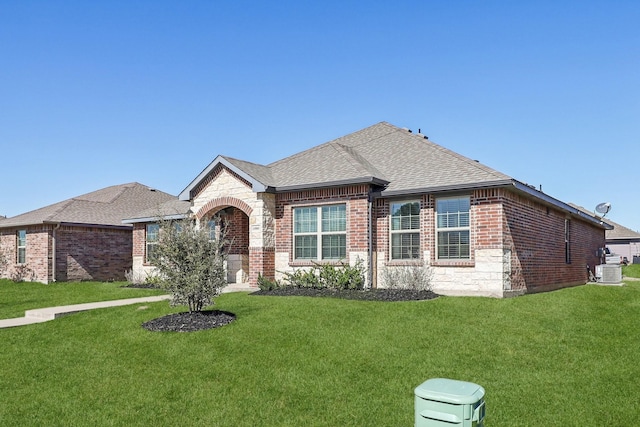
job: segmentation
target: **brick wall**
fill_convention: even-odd
[[[144,260],[146,249],[146,223],[133,223],[133,238],[132,236],[133,243],[133,253],[132,251],[134,257],[142,257]]]
[[[36,226],[31,226],[11,228],[0,230],[0,247],[4,251],[8,264],[4,271],[0,271],[0,277],[10,278],[14,276],[18,268],[24,268],[24,275],[21,279],[48,283],[51,279],[50,262],[51,264],[51,234],[52,226],[48,225],[38,225]],[[17,244],[17,230],[26,230],[26,262],[21,266],[17,264],[17,256],[16,252]]]
[[[389,206],[391,201],[387,199],[377,199],[374,204],[374,251],[377,255],[376,263],[378,270],[401,265],[428,264],[434,269],[434,287],[440,285],[443,291],[447,288],[455,288],[455,293],[464,294],[466,288],[472,293],[498,296],[504,291],[520,291],[531,292],[586,283],[586,263],[592,266],[597,263],[596,250],[604,245],[604,231],[593,224],[569,213],[552,208],[503,188],[474,190],[470,195],[471,208],[470,212],[471,252],[469,260],[451,261],[438,261],[436,257],[434,195],[424,195],[417,197],[392,200],[420,200],[421,248],[422,259],[414,261],[390,261],[389,256]],[[570,249],[570,263],[565,263],[565,219],[569,219]],[[506,260],[500,262],[501,254],[505,254]],[[475,259],[482,252],[482,260]],[[506,270],[501,274],[502,264]]]
[[[369,241],[368,228],[368,196],[369,186],[365,185],[350,186],[282,193],[276,195],[276,240],[275,249],[277,253],[289,253],[289,262],[293,261],[293,217],[293,207],[310,206],[317,206],[340,203],[346,203],[347,219],[347,259],[350,252],[368,252]]]
[[[258,280],[258,276],[261,275],[268,279],[273,279],[275,276],[275,252],[274,248],[249,247],[249,252],[249,284],[256,285]]]
[[[128,229],[109,229],[86,227],[63,227],[56,231],[56,280],[63,281],[98,280],[98,281],[123,280],[125,271],[132,268],[132,231]]]
[[[241,254],[249,254],[249,217],[239,209],[233,207],[230,214],[225,217],[227,228],[227,234],[226,238],[230,241],[229,253],[230,255]]]
[[[596,255],[597,248],[604,246],[605,239],[604,230],[580,218],[515,194],[505,192],[503,218],[504,244],[511,249],[511,289],[525,289],[529,291],[548,290],[563,286],[582,284],[586,282],[586,264],[593,266],[598,263]],[[569,220],[570,264],[565,261],[565,220]]]

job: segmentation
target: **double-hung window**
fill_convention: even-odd
[[[436,219],[437,243],[437,258],[442,260],[453,259],[470,259],[470,197],[456,197],[454,198],[445,198],[437,199],[436,204]]]
[[[17,247],[16,254],[16,260],[18,264],[22,264],[26,263],[26,230],[17,230],[16,249]]]
[[[294,258],[298,260],[304,259],[321,260],[337,260],[346,258],[346,204],[294,208],[293,212],[294,220]]]
[[[155,249],[158,242],[159,234],[159,224],[147,224],[146,229],[146,263],[150,262],[153,253]]]
[[[405,201],[403,202],[394,202],[390,204],[391,211],[390,219],[391,260],[420,259],[420,201]]]

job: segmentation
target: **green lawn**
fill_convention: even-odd
[[[143,322],[174,311],[166,302],[97,310],[69,315],[47,323],[1,330],[0,423],[4,425],[74,425],[353,426],[413,426],[414,388],[429,378],[444,377],[479,383],[486,389],[487,426],[624,426],[636,423],[640,390],[640,363],[636,360],[640,349],[640,282],[629,282],[623,287],[590,285],[509,299],[443,297],[430,301],[393,303],[349,301],[325,298],[251,296],[242,293],[220,295],[215,307],[237,314],[236,322],[219,329],[190,333],[152,333],[140,327]]]
[[[111,282],[107,283],[101,282],[61,282],[47,285],[31,282],[23,282],[17,283],[4,279],[0,279],[0,319],[23,317],[25,310],[64,305],[77,304],[89,302],[102,301],[160,295],[165,292],[157,290],[129,288],[121,287],[127,283],[121,282]]]

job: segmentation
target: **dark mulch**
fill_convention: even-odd
[[[357,290],[315,289],[311,288],[284,287],[267,291],[262,290],[251,293],[250,295],[281,296],[300,296],[323,297],[330,297],[354,300],[381,301],[388,301],[392,302],[403,301],[428,300],[437,298],[439,295],[431,291],[421,290],[405,290],[379,289]]]
[[[191,332],[210,329],[220,327],[228,324],[235,320],[235,314],[218,310],[210,310],[212,311],[190,312],[177,313],[164,316],[147,322],[142,324],[144,328],[151,331],[172,332]]]
[[[121,287],[126,288],[130,288],[149,289],[160,289],[160,288],[153,284],[141,283],[143,284],[130,284],[121,286]]]

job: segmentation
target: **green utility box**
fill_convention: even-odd
[[[485,415],[484,388],[474,383],[440,378],[435,378],[426,381],[415,389],[415,427],[436,427],[440,426],[447,427],[457,426],[470,427],[483,427]]]

